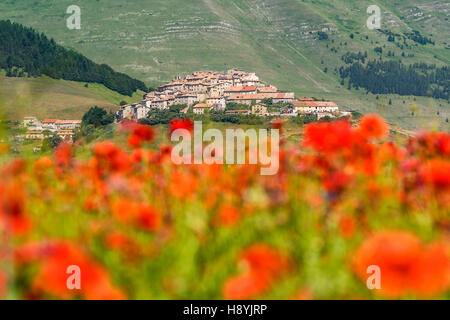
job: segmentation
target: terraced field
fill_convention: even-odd
[[[46,1],[22,0],[5,0],[0,3],[0,18],[20,22],[52,36],[62,45],[74,48],[97,62],[109,64],[115,69],[140,79],[153,86],[166,82],[178,74],[184,74],[199,70],[222,70],[227,67],[237,67],[257,72],[264,81],[274,84],[285,90],[293,90],[300,96],[312,96],[334,100],[345,108],[379,112],[390,121],[409,129],[426,126],[449,128],[447,119],[450,106],[447,101],[438,101],[433,99],[392,96],[393,104],[387,107],[373,96],[360,92],[348,91],[345,86],[341,86],[336,70],[342,65],[341,56],[347,52],[367,51],[369,59],[378,57],[372,49],[376,46],[385,46],[384,51],[393,51],[396,59],[400,59],[402,50],[387,40],[386,36],[375,30],[369,30],[366,26],[367,15],[366,10],[369,5],[376,4],[382,8],[382,28],[400,33],[418,30],[424,35],[433,39],[435,45],[418,45],[404,50],[407,56],[401,59],[406,63],[423,62],[448,66],[450,59],[450,29],[448,21],[450,3],[436,0],[353,1],[347,0],[320,1],[304,0],[130,0],[125,2],[121,0],[78,0],[50,0]],[[81,7],[81,30],[69,30],[66,26],[66,8],[74,3]],[[422,116],[411,118],[409,110],[412,104],[417,104]],[[329,40],[319,41],[317,31],[325,31],[329,36]],[[438,116],[436,108],[442,108]],[[383,97],[386,103],[390,97]]]

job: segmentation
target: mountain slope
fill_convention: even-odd
[[[272,83],[285,90],[293,90],[300,96],[312,96],[334,100],[345,108],[357,109],[363,112],[375,111],[380,113],[391,121],[407,128],[414,128],[437,124],[442,129],[448,128],[447,121],[449,105],[447,101],[421,98],[386,96],[378,100],[372,95],[359,91],[348,91],[345,85],[341,85],[338,70],[343,63],[341,57],[347,52],[368,52],[368,59],[378,59],[373,47],[383,46],[383,59],[402,59],[405,64],[424,62],[440,66],[449,64],[450,58],[449,42],[450,30],[446,15],[450,8],[450,4],[442,1],[396,0],[357,1],[345,0],[322,1],[314,0],[168,0],[107,0],[80,0],[76,2],[81,8],[81,30],[70,30],[66,28],[66,9],[74,1],[64,0],[39,2],[32,0],[4,1],[0,3],[0,18],[7,18],[35,28],[55,38],[59,44],[74,48],[98,63],[104,63],[144,81],[153,87],[171,79],[176,75],[204,69],[223,70],[225,65],[257,72],[264,81]],[[420,45],[408,39],[408,48],[401,49],[384,34],[366,28],[367,6],[378,4],[382,10],[382,28],[401,34],[417,30],[426,37],[431,37],[435,44]],[[317,31],[324,31],[330,36],[328,40],[318,40]],[[420,110],[411,118],[409,109],[415,103]],[[395,58],[387,57],[387,51],[395,52]],[[443,107],[437,116],[437,110],[428,106]],[[390,98],[393,106],[386,104]],[[404,50],[406,57],[400,58]]]
[[[116,72],[110,67],[104,64],[97,64],[75,51],[67,49],[55,43],[54,39],[48,39],[45,34],[39,34],[34,30],[17,23],[12,23],[8,20],[0,20],[0,68],[7,69],[7,76],[21,76],[25,75],[32,76],[46,75],[56,79],[61,79],[77,81],[84,81],[92,83],[101,83],[110,89],[122,94],[131,96],[136,91],[140,89],[146,91],[148,87],[142,82],[131,78],[124,74]]]
[[[135,102],[141,97],[140,93],[136,93],[131,97],[121,95],[99,84],[88,84],[87,89],[84,83],[52,79],[48,77],[28,78],[12,78],[4,76],[4,72],[0,72],[0,118],[11,120],[21,120],[26,116],[36,116],[41,119],[46,118],[77,119],[81,119],[82,115],[91,107],[95,105],[114,111],[118,109],[120,101]]]

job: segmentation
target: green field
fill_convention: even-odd
[[[8,78],[0,73],[0,113],[3,118],[9,120],[20,120],[27,116],[35,116],[41,119],[48,117],[66,119],[81,119],[82,115],[92,106],[97,105],[106,109],[115,111],[122,100],[127,101],[138,101],[142,96],[137,92],[133,97],[123,96],[99,84],[88,84],[87,89],[84,83],[52,79],[47,77],[31,78]]]
[[[366,26],[367,15],[366,10],[369,5],[376,4],[382,8],[382,28],[398,32],[409,32],[414,29],[435,40],[435,45],[419,45],[403,50],[408,57],[402,58],[404,63],[424,62],[439,65],[448,65],[450,60],[450,28],[445,12],[450,6],[439,1],[426,0],[364,1],[336,0],[331,1],[303,0],[153,0],[130,0],[125,2],[121,0],[80,0],[75,3],[81,7],[81,30],[69,30],[66,26],[66,8],[74,3],[70,0],[46,1],[23,0],[19,1],[5,0],[0,3],[0,18],[22,23],[55,38],[59,44],[73,48],[97,62],[108,64],[118,71],[124,72],[153,86],[159,85],[172,79],[176,74],[185,74],[199,70],[222,70],[226,67],[236,67],[255,72],[266,82],[276,85],[281,89],[295,91],[299,97],[310,96],[334,100],[344,109],[353,109],[365,112],[379,112],[392,123],[408,129],[427,128],[449,129],[448,119],[450,107],[449,102],[430,99],[392,96],[392,105],[386,104],[390,97],[383,97],[379,100],[360,91],[349,91],[341,84],[335,69],[342,65],[341,56],[347,52],[367,51],[369,59],[377,57],[372,48],[385,45],[384,51],[393,51],[396,59],[401,58],[401,50],[376,30],[368,30]],[[319,30],[326,30],[330,40],[318,41],[316,35]],[[410,110],[412,103],[420,110],[412,118]]]

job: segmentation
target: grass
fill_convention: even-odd
[[[99,84],[89,84],[86,89],[85,83],[61,80],[57,80],[46,77],[32,78],[9,78],[4,76],[4,74],[0,74],[0,101],[2,105],[1,111],[3,119],[12,120],[22,120],[24,116],[35,116],[41,119],[46,118],[81,119],[82,115],[91,107],[96,105],[112,111],[117,110],[118,106],[122,100],[129,102],[134,101],[138,101],[141,97],[141,93],[135,93],[134,97],[123,96]]]

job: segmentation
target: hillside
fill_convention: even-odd
[[[34,77],[42,75],[46,75],[54,79],[60,79],[76,81],[83,81],[91,83],[99,83],[104,85],[108,88],[121,94],[130,96],[138,90],[146,91],[148,87],[142,82],[132,78],[122,73],[115,72],[112,68],[105,64],[97,64],[77,52],[73,50],[69,50],[55,43],[54,39],[49,39],[44,33],[40,34],[34,30],[17,23],[13,23],[9,20],[0,20],[0,68],[5,69],[8,77],[18,77],[29,76]]]
[[[121,101],[133,102],[138,101],[141,97],[139,93],[135,93],[132,97],[124,96],[108,89],[102,85],[96,84],[89,84],[86,89],[85,83],[70,81],[52,79],[48,77],[30,78],[13,78],[5,77],[4,72],[0,72],[0,116],[9,120],[21,120],[25,116],[33,115],[42,118],[52,117],[66,119],[81,119],[82,115],[91,107],[95,105],[111,110],[116,110]]]
[[[56,40],[58,44],[75,49],[98,63],[106,63],[115,69],[144,81],[152,87],[172,79],[175,75],[208,69],[222,71],[226,66],[241,68],[258,73],[265,82],[272,83],[285,90],[294,90],[298,96],[311,96],[333,100],[345,109],[354,109],[364,112],[377,111],[391,122],[408,129],[426,128],[450,129],[446,120],[450,114],[448,101],[422,97],[382,95],[377,100],[375,95],[367,94],[362,90],[347,90],[347,84],[342,85],[338,69],[345,65],[341,57],[347,53],[367,52],[367,59],[379,59],[380,54],[373,51],[375,47],[383,47],[382,58],[386,60],[401,60],[406,64],[423,62],[441,67],[450,64],[450,29],[447,16],[450,4],[442,1],[425,0],[363,1],[336,0],[332,1],[301,0],[194,0],[189,2],[178,0],[130,0],[126,2],[119,0],[100,1],[81,0],[77,2],[81,9],[81,30],[69,30],[66,26],[66,8],[74,2],[67,0],[52,0],[41,2],[30,0],[16,1],[1,1],[0,6],[0,18],[22,23],[45,33]],[[421,44],[407,38],[407,46],[401,48],[399,41],[391,42],[386,34],[366,28],[366,7],[377,3],[382,9],[382,29],[404,36],[416,30],[424,37],[431,39],[435,44]],[[327,33],[329,40],[318,40],[318,30]],[[416,108],[417,112],[412,116],[410,110]],[[390,98],[393,105],[388,104]]]

